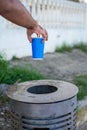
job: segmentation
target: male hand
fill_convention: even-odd
[[[48,39],[48,34],[46,30],[44,29],[39,25],[35,26],[37,27],[27,29],[27,36],[29,41],[32,42],[32,34],[35,33],[39,38],[40,36],[40,34],[43,38],[43,41],[47,41]]]

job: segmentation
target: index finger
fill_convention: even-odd
[[[48,40],[48,34],[46,30],[43,30],[42,35],[42,36],[45,42],[46,41]]]

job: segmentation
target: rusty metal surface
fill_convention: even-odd
[[[38,80],[36,81],[32,81],[21,83],[19,83],[19,84],[9,88],[9,90],[7,92],[8,97],[14,100],[21,101],[19,102],[34,103],[48,103],[57,102],[61,101],[66,100],[73,97],[73,96],[77,95],[78,91],[78,89],[74,84],[63,81],[53,80]],[[39,86],[41,85],[45,85],[54,86],[58,89],[56,91],[48,93],[38,94],[33,93],[26,91],[30,88],[34,86]]]
[[[32,81],[28,82],[20,83],[17,85],[15,85],[8,90],[7,94],[8,96],[11,100],[10,111],[11,109],[11,117],[12,121],[11,122],[12,130],[17,130],[15,129],[22,130],[45,130],[43,129],[50,130],[75,130],[76,126],[76,122],[77,104],[77,96],[78,88],[74,85],[70,83],[62,81],[54,80],[40,80],[36,81]]]
[[[32,103],[30,104],[19,102],[12,100],[11,105],[11,110],[14,116],[12,117],[15,117],[15,115],[19,115],[20,123],[19,121],[19,125],[20,126],[16,125],[16,122],[18,122],[18,118],[14,118],[12,123],[12,128],[16,128],[15,127],[15,126],[19,128],[19,130],[34,130],[36,128],[40,129],[41,127],[41,129],[48,128],[50,130],[74,130],[76,126],[76,119],[77,103],[77,99],[78,98],[74,97],[71,99],[67,100],[63,102],[43,104],[32,104]],[[15,124],[14,124],[13,122],[15,122]],[[14,130],[16,129],[12,129]]]

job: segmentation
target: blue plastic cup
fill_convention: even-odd
[[[44,47],[43,38],[37,37],[39,38],[32,38],[32,45],[31,43],[32,47],[32,58],[36,59],[37,60],[42,60],[44,57]]]

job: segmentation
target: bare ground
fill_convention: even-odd
[[[70,52],[62,53],[51,53],[45,54],[45,58],[44,59],[39,61],[35,60],[34,61],[31,57],[27,57],[23,58],[20,60],[11,61],[11,65],[14,66],[12,65],[17,65],[29,67],[33,68],[37,70],[41,73],[45,75],[47,78],[52,79],[59,79],[69,81],[73,79],[74,77],[74,76],[78,75],[82,75],[87,74],[87,54],[79,50],[73,50],[73,51],[69,53]]]

